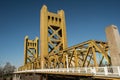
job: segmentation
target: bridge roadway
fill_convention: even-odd
[[[84,77],[90,77],[92,79],[96,79],[111,80],[120,80],[120,66],[112,66],[108,67],[89,67],[79,68],[81,67],[73,68],[63,68],[49,69],[37,69],[31,70],[17,71],[13,72],[16,74],[26,74],[27,72],[27,74],[31,73],[42,74],[54,75],[69,76]]]

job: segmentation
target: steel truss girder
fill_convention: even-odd
[[[100,66],[111,65],[111,62],[110,57],[108,51],[108,44],[106,42],[91,40],[84,42],[74,46],[67,48],[60,52],[59,53],[59,54],[52,55],[48,55],[48,58],[46,62],[49,63],[47,68],[49,67],[50,68],[56,68],[60,67],[60,66],[62,62],[62,67],[65,67],[63,68],[67,67],[67,65],[70,67],[94,67],[92,66],[96,67]],[[97,53],[98,54],[102,57],[98,60],[98,56]],[[68,57],[68,61],[65,60],[67,60],[66,58],[66,54]],[[50,63],[54,63],[55,64],[50,64]],[[56,64],[57,62],[57,66],[55,66]],[[53,66],[55,67],[52,67]]]
[[[67,48],[62,51],[59,52],[55,54],[50,54],[47,56],[45,58],[44,65],[45,63],[45,68],[66,68],[67,66],[70,67],[94,67],[92,66],[96,67],[100,66],[111,65],[111,62],[110,57],[108,51],[108,44],[106,42],[91,40],[84,42],[74,46]],[[40,64],[40,59],[38,58],[36,58],[32,64],[32,62],[25,65],[21,67],[21,70],[29,69],[33,69],[40,68],[41,62]],[[98,60],[100,61],[97,60],[98,56],[97,58],[97,52],[100,56],[101,54],[101,59]],[[32,67],[34,66],[38,65],[37,66],[39,67]],[[106,60],[107,64],[104,64]]]

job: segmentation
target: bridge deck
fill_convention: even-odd
[[[85,76],[83,77],[87,76],[85,77],[90,77],[102,79],[120,79],[120,66],[112,66],[110,67],[91,67],[77,68],[79,67],[75,68],[66,68],[52,69],[37,69],[31,70],[17,71],[13,73],[17,74],[32,73],[42,74],[46,74],[59,75],[75,76]]]

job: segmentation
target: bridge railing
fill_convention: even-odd
[[[108,67],[96,67],[95,69],[95,73],[94,71],[95,75],[100,75],[109,76],[113,77],[111,76],[120,76],[120,66],[112,66]]]
[[[79,68],[81,67],[73,68],[62,68],[48,69],[35,69],[31,70],[17,71],[14,73],[25,73],[30,72],[33,73],[31,72],[36,73],[59,73],[60,74],[65,73],[69,74],[73,73],[82,74],[90,74],[94,76],[105,76],[116,77],[120,77],[120,66],[112,66],[108,67],[87,67]]]

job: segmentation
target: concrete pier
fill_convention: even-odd
[[[117,26],[113,25],[111,25],[106,28],[106,33],[107,41],[109,46],[111,59],[112,65],[113,66],[120,66],[120,37],[119,32]]]

